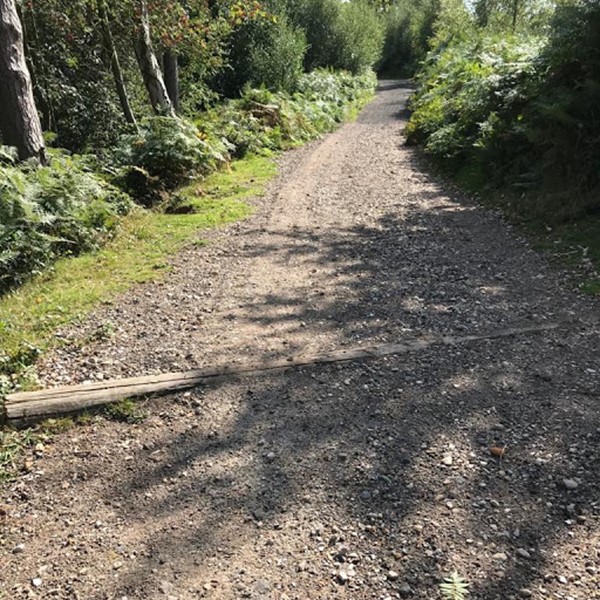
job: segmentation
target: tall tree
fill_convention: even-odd
[[[135,51],[137,59],[150,100],[154,111],[158,114],[165,114],[171,116],[175,116],[175,112],[165,85],[164,79],[152,44],[150,26],[150,22],[147,4],[145,0],[140,0],[140,15],[139,32],[135,44]]]
[[[19,159],[37,158],[42,164],[46,162],[45,148],[40,120],[35,104],[31,79],[25,59],[23,29],[18,14],[15,0],[0,0],[0,130],[4,144],[17,147]]]
[[[118,55],[110,27],[110,23],[107,8],[104,0],[97,0],[98,13],[100,18],[104,41],[108,53],[110,57],[111,67],[117,93],[125,118],[127,122],[136,125],[136,120],[130,104]]]
[[[179,107],[179,77],[178,58],[176,52],[171,49],[167,49],[163,54],[163,67],[165,83],[169,97],[175,111],[178,111]]]

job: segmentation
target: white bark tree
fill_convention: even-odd
[[[45,147],[40,120],[34,101],[31,77],[26,64],[24,47],[23,30],[18,14],[15,0],[0,0],[0,130],[4,144],[17,147],[20,160],[35,158],[42,164],[46,162]]]
[[[149,97],[151,103],[154,110],[157,114],[164,114],[170,116],[176,116],[173,106],[166,88],[163,76],[151,41],[150,22],[146,0],[140,0],[141,15],[140,18],[140,30],[135,43],[135,51],[137,59]]]

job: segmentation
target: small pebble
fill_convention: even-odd
[[[349,579],[348,573],[346,571],[340,570],[337,576],[338,582],[342,584],[342,585],[346,583]]]

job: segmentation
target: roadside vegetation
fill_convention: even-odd
[[[468,189],[478,193],[484,201],[503,208],[508,216],[526,225],[553,255],[586,266],[582,289],[592,292],[598,289],[597,274],[600,239],[597,235],[600,209],[600,4],[587,0],[568,0],[550,3],[533,0],[515,0],[507,3],[478,0],[471,10],[461,2],[445,0],[433,25],[429,52],[416,72],[418,89],[411,102],[412,115],[406,131],[408,142],[419,146],[440,167]]]

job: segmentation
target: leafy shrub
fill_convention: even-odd
[[[284,90],[288,91],[292,90],[302,72],[303,61],[306,50],[306,40],[304,32],[300,29],[291,25],[284,13],[263,14],[245,19],[233,30],[229,40],[228,64],[217,75],[214,82],[215,87],[228,98],[237,97],[246,86],[264,86],[274,91]]]
[[[336,53],[332,64],[326,66],[349,71],[353,74],[357,74],[373,66],[380,59],[384,41],[384,32],[382,23],[373,8],[366,1],[355,1],[342,4],[340,17],[334,31],[334,37],[336,41]]]
[[[171,188],[200,174],[207,173],[226,160],[223,149],[207,142],[193,124],[183,119],[155,115],[142,121],[137,134],[124,136],[115,155],[116,164],[132,166],[147,173],[146,183],[150,186],[154,177],[154,184],[159,187]]]
[[[91,172],[83,158],[54,155],[49,166],[37,169],[26,165],[18,167],[0,167],[0,292],[21,283],[29,277],[42,271],[61,255],[75,254],[95,248],[115,227],[119,217],[129,211],[130,203],[126,196]]]
[[[410,142],[423,142],[428,152],[439,158],[463,160],[474,148],[486,148],[490,139],[490,127],[497,126],[500,115],[511,115],[519,110],[527,93],[526,89],[535,73],[534,59],[538,54],[540,46],[536,40],[519,41],[515,39],[483,37],[472,41],[450,46],[439,54],[430,57],[422,78],[422,84],[412,103],[413,113],[406,132]]]
[[[305,61],[306,70],[329,67],[340,70],[346,70],[356,74],[373,66],[379,60],[383,46],[384,36],[384,26],[374,8],[367,1],[358,1],[342,3],[337,0],[292,0],[288,9],[293,23],[302,28],[306,33],[308,45]]]
[[[283,149],[305,140],[311,139],[334,128],[336,124],[342,121],[350,104],[370,96],[376,86],[376,79],[372,71],[356,77],[348,73],[336,73],[322,70],[300,76],[296,92],[291,95],[283,92],[272,92],[266,89],[247,88],[240,99],[236,99],[205,113],[196,123],[206,139],[217,140],[221,134],[220,143],[224,144],[232,156],[239,158],[246,154]]]
[[[556,220],[577,217],[588,211],[600,208],[600,75],[600,5],[586,0],[573,0],[558,7],[548,37],[538,37],[529,35],[495,36],[485,33],[441,47],[429,55],[420,78],[420,87],[412,102],[413,113],[406,131],[408,142],[422,145],[426,152],[438,159],[462,180],[479,187],[485,182],[511,191],[512,209]]]
[[[265,43],[252,45],[250,49],[249,60],[251,66],[247,83],[254,86],[264,86],[272,90],[279,90],[292,91],[303,71],[303,60],[306,49],[306,40],[304,32],[289,25],[286,18],[281,17],[269,26],[269,35]]]
[[[307,50],[305,55],[304,64],[306,71],[310,71],[320,68],[332,66],[336,59],[336,47],[338,40],[335,31],[340,18],[341,5],[338,0],[290,0],[288,10],[292,22],[297,26],[302,28],[305,32],[307,43]]]
[[[391,6],[384,16],[385,34],[381,60],[378,65],[378,71],[385,74],[412,76],[420,63],[425,57],[430,48],[430,39],[434,32],[434,25],[437,16],[439,21],[446,23],[448,19],[448,8],[450,4],[456,13],[460,13],[461,25],[463,31],[470,18],[462,0],[423,0],[419,2],[395,4]],[[460,7],[454,7],[457,2]]]
[[[53,100],[53,122],[48,124],[56,129],[56,141],[53,145],[59,146],[73,152],[94,152],[100,148],[106,148],[116,143],[119,137],[127,128],[118,105],[113,97],[113,93],[107,93],[107,89],[112,91],[112,85],[109,79],[107,77],[99,81],[92,81],[82,78],[73,83],[69,83],[61,79],[50,83],[49,90]]]

